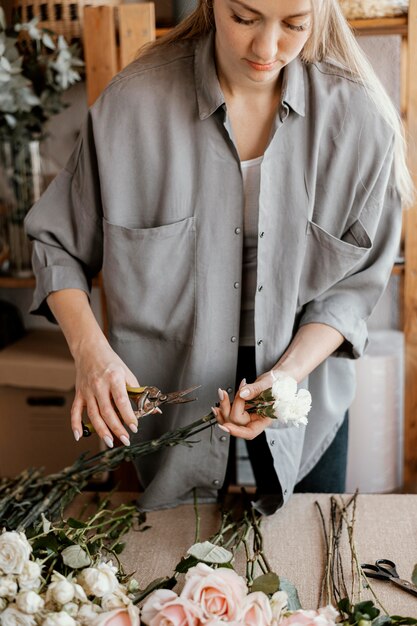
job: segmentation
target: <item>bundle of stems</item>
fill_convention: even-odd
[[[157,439],[134,443],[128,447],[124,446],[106,450],[91,456],[83,454],[70,466],[57,473],[45,475],[41,469],[29,469],[10,479],[2,479],[0,483],[0,528],[5,527],[9,530],[17,530],[22,531],[32,526],[44,515],[50,519],[54,519],[97,474],[114,470],[124,461],[151,454],[165,447],[180,445],[190,446],[197,442],[191,438],[217,423],[214,414],[210,413],[186,426],[165,433]]]

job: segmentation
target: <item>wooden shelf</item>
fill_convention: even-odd
[[[376,18],[349,20],[351,26],[357,35],[399,35],[403,36],[407,35],[408,24],[408,20],[407,16],[400,16],[398,17]]]

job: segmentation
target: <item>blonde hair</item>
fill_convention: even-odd
[[[312,10],[312,26],[311,33],[303,49],[301,56],[304,62],[309,63],[332,60],[341,64],[352,77],[363,85],[369,97],[382,117],[394,133],[394,165],[396,185],[404,207],[410,206],[415,199],[413,182],[406,161],[406,145],[403,127],[400,116],[368,60],[356,40],[342,12],[338,0],[311,0]],[[207,34],[215,28],[212,0],[199,0],[199,5],[188,17],[162,38],[145,46],[138,55],[142,56],[154,49],[181,41],[196,39]]]

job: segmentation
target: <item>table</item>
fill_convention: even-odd
[[[315,500],[321,504],[327,520],[330,498],[329,494],[294,494],[288,504],[272,516],[264,519],[262,524],[266,553],[271,566],[277,573],[293,582],[297,588],[303,608],[316,608],[324,569],[325,553],[322,527]],[[392,494],[386,495],[358,495],[355,538],[360,562],[372,562],[379,558],[386,558],[396,562],[400,577],[410,580],[414,566],[417,562],[417,495]],[[195,526],[195,513],[192,505],[184,505],[173,509],[151,512],[147,514],[147,522],[152,527],[144,532],[130,532],[121,560],[127,572],[137,571],[135,575],[142,589],[155,578],[171,574],[176,564],[194,542]],[[391,615],[397,614],[417,618],[417,598],[390,583],[373,580],[372,585],[382,603]],[[206,540],[219,526],[218,507],[213,504],[199,505],[201,520],[200,540]],[[116,493],[113,499],[114,503],[128,502],[136,497],[133,493]],[[236,563],[237,573],[244,574],[244,562],[242,554]],[[344,550],[347,574],[349,572],[350,558],[347,543]],[[77,503],[71,506],[71,515],[77,514]],[[364,590],[363,600],[371,597],[369,590]],[[87,493],[82,499],[89,498]]]

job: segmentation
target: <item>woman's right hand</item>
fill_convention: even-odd
[[[104,337],[97,342],[88,340],[80,343],[74,354],[76,369],[76,392],[71,412],[71,425],[76,441],[82,436],[82,414],[85,407],[88,418],[100,438],[104,440],[108,447],[112,448],[114,435],[125,445],[130,445],[130,439],[127,427],[133,432],[137,432],[137,420],[131,405],[126,388],[126,384],[133,387],[138,387],[139,383],[135,376],[112,349]],[[116,407],[120,415],[116,411]]]

